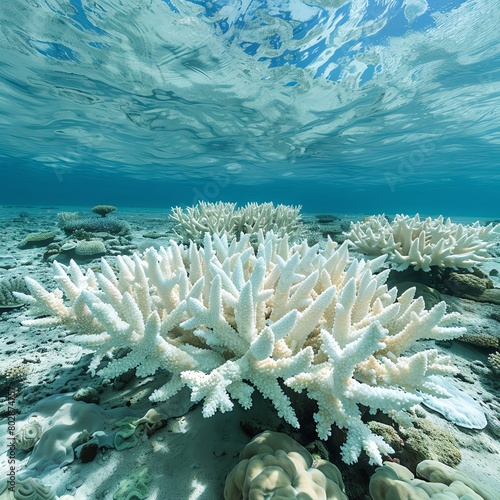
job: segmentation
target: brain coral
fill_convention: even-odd
[[[265,431],[253,438],[240,454],[240,462],[230,473],[226,479],[224,494],[224,500],[237,500],[249,498],[260,500],[276,498],[282,500],[300,498],[312,500],[347,500],[341,475],[336,466],[325,460],[314,460],[307,450],[286,434],[270,431]]]
[[[41,423],[36,420],[36,418],[32,418],[22,427],[16,435],[16,449],[27,451],[32,449],[39,440],[42,434],[43,430]]]
[[[16,477],[15,482],[14,491],[10,490],[10,484],[7,479],[0,482],[0,500],[56,500],[56,496],[51,489],[43,484],[39,479],[33,478],[20,479]]]
[[[418,464],[416,469],[417,475],[424,479],[417,479],[407,468],[395,463],[385,462],[383,466],[378,468],[370,481],[369,491],[373,500],[393,500],[397,499],[414,500],[437,499],[490,500],[498,499],[497,495],[486,486],[473,479],[466,474],[434,460],[426,460]]]

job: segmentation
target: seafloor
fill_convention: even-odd
[[[269,403],[254,395],[254,406],[245,412],[238,406],[231,412],[204,419],[199,405],[193,407],[188,394],[182,391],[178,397],[155,408],[171,416],[164,425],[149,436],[145,435],[132,447],[120,450],[101,448],[93,460],[87,463],[73,457],[71,446],[61,448],[50,457],[38,457],[40,471],[35,474],[60,497],[79,499],[112,499],[122,481],[144,466],[150,478],[148,499],[188,499],[209,500],[222,499],[225,477],[237,462],[239,452],[250,441],[249,430],[261,427],[286,430]],[[29,328],[20,325],[25,306],[2,307],[0,315],[0,371],[3,375],[0,384],[0,414],[1,480],[7,472],[7,420],[9,405],[15,408],[15,425],[18,430],[34,415],[48,419],[65,403],[72,401],[71,394],[81,388],[92,387],[98,391],[100,411],[96,417],[107,425],[110,409],[123,408],[116,414],[142,417],[152,406],[148,398],[152,391],[164,383],[166,373],[140,380],[133,375],[110,382],[88,375],[87,368],[91,358],[89,352],[69,342],[61,328]],[[422,406],[418,411],[421,418],[452,434],[460,451],[461,461],[456,468],[500,492],[500,378],[487,359],[495,349],[492,345],[483,346],[457,340],[440,343],[424,341],[417,348],[434,347],[451,356],[459,371],[454,383],[478,402],[486,414],[488,425],[483,430],[472,430],[456,426],[440,415]],[[65,236],[56,226],[58,211],[88,211],[87,207],[58,207],[10,206],[0,208],[0,281],[20,276],[30,276],[53,290],[54,285],[46,247],[20,248],[19,244],[29,234],[56,230],[59,240]],[[131,233],[127,240],[111,242],[114,254],[166,244],[173,233],[168,218],[169,210],[121,209],[115,215],[131,224]],[[500,306],[442,294],[442,298],[458,311],[470,337],[496,339],[500,343]],[[342,469],[349,499],[369,499],[367,484],[373,469],[362,458],[357,465],[344,466],[330,447],[330,460]],[[480,267],[500,289],[500,249],[497,243],[496,258]],[[310,224],[311,235],[320,240],[328,233],[335,236],[335,228],[326,229],[315,223],[314,214],[305,214],[304,221]],[[21,478],[31,452],[16,451],[15,473]],[[362,218],[363,214],[336,214],[344,224]],[[56,417],[67,423],[78,418],[70,412],[64,414],[58,413]],[[6,379],[10,368],[18,371],[18,378]],[[66,436],[61,442],[72,443],[77,436]],[[470,222],[474,219],[452,218],[453,222]],[[91,420],[82,431],[93,432]],[[8,401],[9,391],[16,389],[15,398]],[[87,260],[82,266],[95,265],[97,261]],[[293,435],[300,440],[300,433]]]

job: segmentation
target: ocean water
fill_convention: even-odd
[[[500,138],[500,11],[497,0],[367,0],[289,1],[67,0],[2,0],[0,7],[0,204],[114,204],[119,206],[168,207],[205,201],[270,202],[302,205],[304,212],[411,213],[498,217]]]

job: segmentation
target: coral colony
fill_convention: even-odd
[[[382,464],[382,456],[394,451],[381,437],[372,433],[362,419],[362,406],[372,413],[383,411],[398,423],[408,423],[408,410],[421,401],[420,393],[446,398],[447,392],[431,380],[433,375],[455,373],[448,358],[431,349],[407,355],[406,350],[420,339],[449,339],[462,335],[466,329],[455,326],[456,313],[447,314],[444,301],[426,311],[423,299],[414,297],[415,289],[411,288],[400,296],[385,284],[389,270],[380,271],[387,257],[381,256],[369,261],[350,259],[347,242],[340,246],[328,239],[324,249],[304,242],[292,244],[285,235],[259,231],[255,242],[248,233],[233,237],[204,234],[202,246],[191,241],[187,246],[172,241],[158,250],[151,248],[140,254],[116,257],[116,270],[103,258],[100,273],[85,272],[73,261],[66,267],[54,261],[54,278],[58,288],[50,292],[32,278],[26,279],[31,295],[16,293],[18,298],[29,304],[28,314],[35,318],[24,320],[25,325],[47,326],[64,325],[72,341],[96,352],[89,369],[106,378],[114,378],[131,369],[140,377],[149,376],[162,369],[172,373],[171,379],[151,396],[152,401],[166,400],[185,386],[190,387],[193,402],[203,401],[203,415],[208,418],[218,411],[230,411],[236,401],[246,409],[252,405],[252,393],[256,390],[271,401],[280,417],[295,427],[299,425],[292,399],[283,391],[283,384],[297,392],[303,392],[318,405],[314,416],[318,437],[326,440],[334,425],[345,430],[346,437],[341,456],[346,463],[355,463],[363,450],[373,464]],[[103,358],[121,348],[127,348],[127,354],[100,367]]]
[[[388,255],[388,260],[396,269],[401,271],[411,267],[428,272],[432,266],[470,269],[475,265],[492,258],[488,251],[492,244],[491,240],[500,234],[500,225],[490,224],[486,226],[482,226],[477,222],[471,225],[453,224],[450,219],[445,219],[441,216],[436,219],[428,218],[421,220],[418,214],[414,218],[404,215],[396,215],[393,221],[389,222],[384,215],[372,216],[360,222],[351,224],[350,231],[346,234],[354,249],[368,255]]]

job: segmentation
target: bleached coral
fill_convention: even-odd
[[[26,319],[22,324],[37,326],[60,324],[76,334],[70,339],[96,352],[89,369],[109,379],[132,369],[142,378],[164,368],[172,373],[170,381],[151,395],[153,401],[166,400],[187,385],[192,390],[192,401],[203,401],[204,417],[232,409],[235,399],[245,408],[252,406],[251,395],[255,388],[272,401],[279,415],[295,427],[299,425],[291,400],[283,391],[282,384],[306,393],[319,405],[315,417],[319,437],[326,440],[334,424],[346,430],[347,436],[342,458],[348,463],[355,462],[363,449],[373,463],[381,463],[381,455],[393,451],[382,439],[372,433],[362,420],[361,404],[373,413],[380,410],[398,421],[407,422],[407,410],[422,400],[416,391],[442,396],[447,394],[430,379],[430,375],[454,372],[449,360],[431,349],[408,356],[403,354],[417,339],[448,339],[463,334],[465,329],[451,326],[457,315],[446,313],[444,302],[427,311],[422,298],[414,298],[414,287],[397,297],[396,288],[389,290],[385,283],[389,271],[375,272],[383,265],[385,256],[368,262],[354,260],[350,262],[347,243],[340,246],[330,240],[323,250],[305,243],[290,245],[287,237],[259,232],[257,251],[246,234],[239,240],[205,234],[203,248],[191,242],[188,248],[171,240],[167,248],[149,249],[142,255],[117,257],[117,272],[102,258],[100,274],[89,269],[85,274],[73,261],[66,267],[54,262],[55,279],[59,287],[51,293],[31,278],[25,278],[32,295],[16,294],[30,305],[29,313],[39,319]],[[112,359],[105,367],[98,367],[105,356],[122,347],[130,349],[124,357]]]
[[[206,232],[220,236],[224,235],[230,238],[234,237],[239,238],[241,233],[253,234],[261,230],[265,232],[272,231],[277,234],[287,234],[294,237],[300,236],[304,231],[304,226],[300,221],[300,206],[277,205],[276,207],[271,203],[250,203],[236,210],[236,203],[212,203],[201,201],[196,205],[183,210],[179,207],[173,207],[170,219],[176,223],[175,232],[184,242],[192,241],[201,242]]]
[[[351,223],[350,231],[345,233],[351,245],[355,250],[368,255],[387,255],[389,261],[393,263],[397,270],[403,270],[411,266],[416,269],[427,271],[433,266],[470,269],[475,265],[491,258],[488,250],[491,246],[491,240],[495,237],[500,236],[500,225],[492,225],[482,226],[477,222],[471,225],[453,224],[449,218],[445,219],[441,216],[436,219],[428,218],[421,220],[418,214],[414,218],[404,215],[396,215],[393,221],[389,222],[384,215],[372,216],[367,218],[360,222]]]

